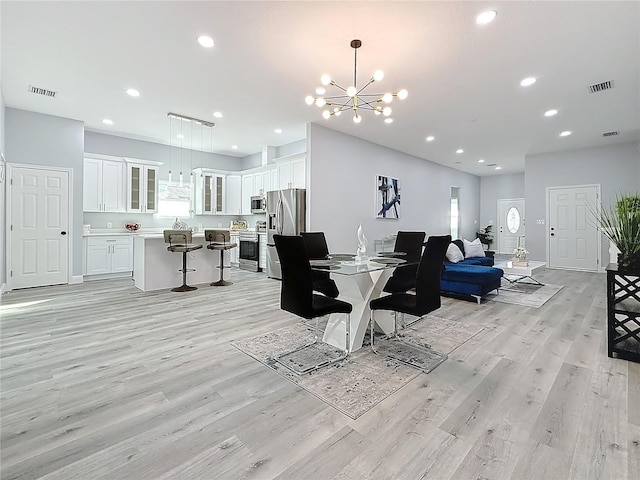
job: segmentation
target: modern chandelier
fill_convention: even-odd
[[[344,111],[353,110],[353,123],[361,123],[360,110],[366,110],[372,111],[377,115],[386,117],[384,121],[388,124],[393,122],[391,116],[392,110],[389,105],[395,96],[403,101],[408,95],[406,88],[394,93],[364,93],[365,89],[375,82],[381,81],[384,77],[384,72],[378,69],[363,87],[357,87],[357,51],[362,45],[361,40],[355,39],[349,44],[354,50],[354,69],[353,84],[345,89],[333,80],[326,74],[321,77],[322,86],[315,89],[316,96],[308,95],[304,101],[309,105],[314,105],[324,109],[322,115],[326,120],[334,116],[339,116]],[[330,96],[325,96],[327,86],[335,86],[345,94]]]

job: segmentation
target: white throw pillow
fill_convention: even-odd
[[[457,263],[465,258],[458,246],[451,242],[447,249],[446,253],[446,257],[449,261],[453,263]]]
[[[478,257],[484,257],[485,255],[484,250],[480,241],[480,239],[476,239],[471,242],[463,238],[463,242],[465,251],[465,258]]]

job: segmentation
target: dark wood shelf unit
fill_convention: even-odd
[[[640,270],[628,270],[619,268],[617,264],[608,264],[607,269],[607,332],[608,356],[636,362],[640,362]]]

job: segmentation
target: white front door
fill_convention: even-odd
[[[21,288],[68,283],[69,255],[69,191],[70,175],[68,171],[12,166],[11,170],[9,231],[10,237],[10,270],[8,278],[10,288]]]
[[[549,267],[598,272],[599,260],[599,235],[593,221],[590,217],[590,209],[597,205],[599,188],[596,184],[587,186],[557,187],[548,187],[548,204],[549,208],[548,223],[548,239]]]
[[[517,199],[498,199],[497,253],[504,254],[513,254],[514,250],[518,245],[518,240],[520,237],[520,246],[525,247],[525,201],[522,197]]]

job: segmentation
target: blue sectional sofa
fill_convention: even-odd
[[[456,264],[458,265],[472,265],[493,266],[494,264],[493,252],[489,251],[485,251],[485,256],[481,257],[474,257],[466,258]],[[460,239],[456,239],[451,242],[459,248],[463,255],[465,255],[464,242]],[[457,265],[452,263],[445,259],[445,263],[448,265]]]
[[[457,263],[453,263],[445,259],[443,272],[441,278],[441,294],[449,296],[470,296],[475,298],[479,305],[482,297],[493,290],[498,290],[501,285],[501,279],[503,275],[503,271],[498,268],[493,268],[494,263],[493,252],[485,252],[485,257],[476,257],[466,258]],[[452,243],[456,244],[464,256],[464,245],[462,240],[453,240]]]
[[[446,263],[441,278],[441,290],[442,294],[452,296],[473,296],[480,305],[481,298],[491,291],[499,289],[501,285],[501,280],[503,273],[502,269],[487,266],[477,265]]]

